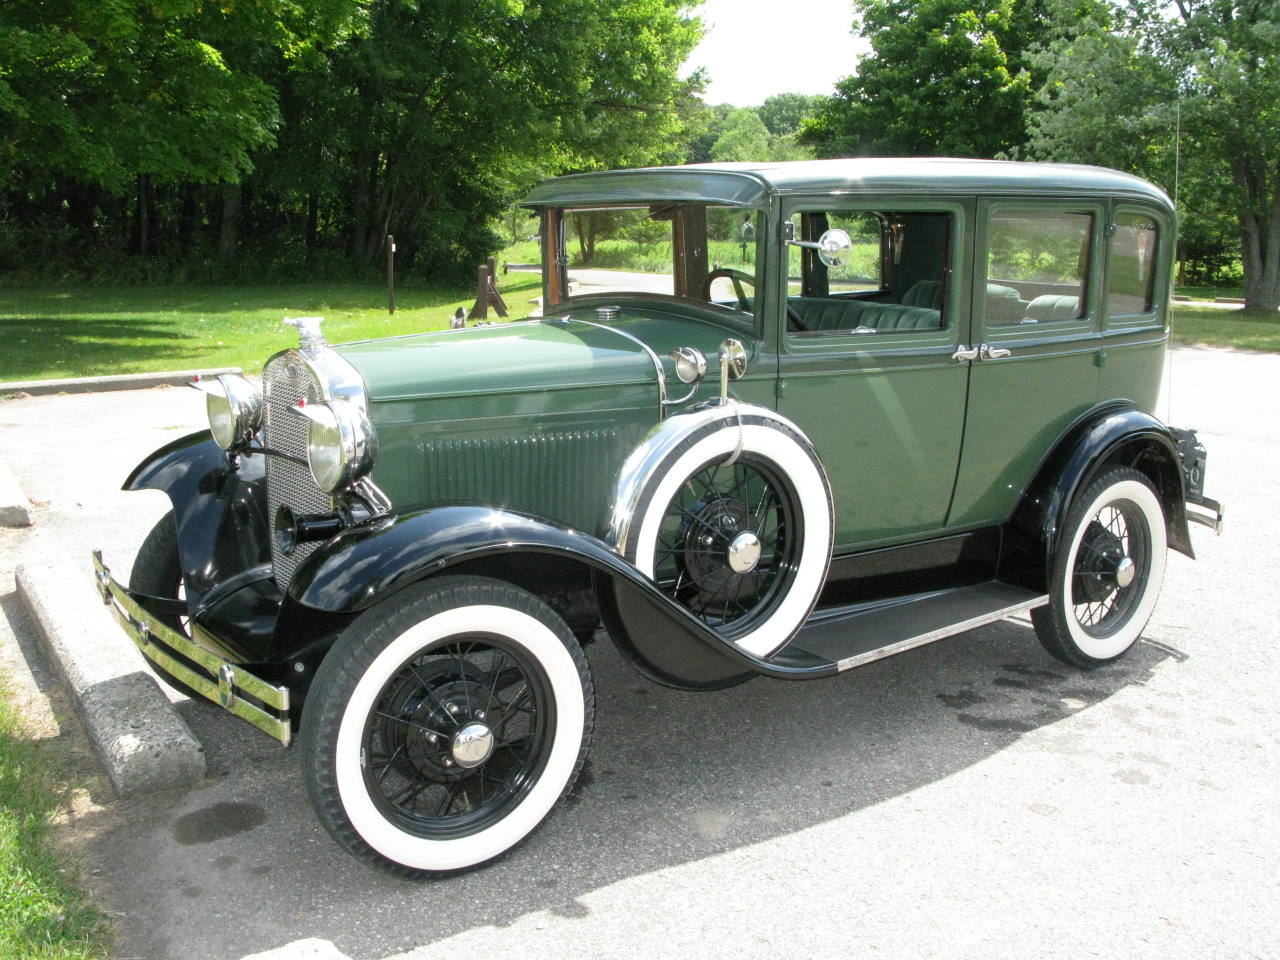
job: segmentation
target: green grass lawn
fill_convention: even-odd
[[[475,294],[457,289],[410,288],[397,291],[397,314],[387,314],[385,289],[371,285],[318,284],[283,286],[0,289],[0,381],[41,379],[234,366],[257,373],[268,356],[297,341],[294,332],[281,324],[282,317],[317,314],[326,317],[325,333],[332,342],[443,329],[459,306],[469,308]],[[1280,315],[1174,304],[1174,342],[1280,352]],[[498,278],[513,318],[525,317],[540,289],[539,273],[514,273]]]
[[[1177,286],[1174,291],[1175,295],[1189,297],[1193,300],[1213,300],[1217,298],[1232,298],[1236,299],[1243,298],[1244,294],[1243,287],[1215,287],[1193,286]]]
[[[1202,345],[1261,351],[1280,352],[1280,312],[1265,313],[1241,309],[1229,309],[1198,307],[1175,303],[1173,307],[1172,338],[1175,344]]]
[[[6,690],[0,683],[0,958],[28,960],[87,960],[107,957],[107,927],[104,919],[73,884],[74,872],[52,847],[49,834],[52,817],[59,811],[66,787],[56,763],[39,747],[25,737]]]
[[[319,285],[212,287],[58,288],[0,289],[0,380],[28,380],[232,366],[257,373],[268,356],[297,341],[295,332],[280,323],[285,316],[323,315],[325,335],[333,342],[444,329],[457,307],[470,308],[474,291],[445,288],[408,288],[397,290],[397,313],[388,315],[385,288],[372,285]],[[540,294],[540,274],[515,273],[499,277],[499,287],[514,319],[528,314],[530,299]]]

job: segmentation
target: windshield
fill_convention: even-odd
[[[568,208],[562,212],[562,262],[567,264],[564,295],[569,298],[607,294],[660,294],[718,306],[753,316],[762,234],[759,212],[739,208],[689,204]]]

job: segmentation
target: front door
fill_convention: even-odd
[[[835,500],[836,550],[913,538],[945,526],[962,444],[969,366],[954,358],[969,307],[969,285],[954,281],[964,275],[964,251],[970,249],[973,203],[886,198],[838,202],[825,198],[788,200],[781,211],[794,239],[812,243],[826,229],[841,228],[851,235],[855,247],[847,262],[827,268],[814,249],[783,243],[788,285],[778,292],[778,310],[788,319],[780,325],[778,409],[808,434],[828,472]]]

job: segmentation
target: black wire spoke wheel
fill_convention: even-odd
[[[1128,466],[1106,469],[1077,498],[1066,519],[1054,557],[1048,604],[1030,611],[1038,639],[1052,655],[1072,665],[1093,668],[1122,656],[1139,637],[1154,609],[1164,571],[1167,531],[1163,506],[1149,478]]]
[[[322,824],[351,853],[402,877],[469,869],[506,853],[532,833],[572,787],[584,763],[592,732],[594,699],[589,668],[581,648],[562,618],[538,597],[511,584],[489,578],[446,575],[412,585],[367,610],[350,623],[325,657],[307,694],[299,740],[300,757],[311,801]]]
[[[662,590],[709,625],[731,635],[770,612],[783,596],[794,575],[803,534],[798,507],[790,484],[785,483],[770,462],[746,453],[730,464],[727,457],[706,465],[685,480],[669,503],[659,527],[655,555],[655,578]]]
[[[538,779],[547,756],[546,743],[556,715],[544,671],[521,650],[500,637],[479,635],[457,639],[414,656],[384,685],[367,720],[363,743],[365,785],[383,815],[410,834],[429,839],[451,839],[486,829],[509,814]]]
[[[1080,626],[1093,637],[1107,637],[1126,622],[1141,594],[1150,563],[1150,532],[1143,513],[1131,501],[1118,501],[1103,507],[1090,522],[1078,551],[1072,575],[1073,612]]]

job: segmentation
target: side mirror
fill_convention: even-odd
[[[834,228],[824,232],[816,242],[795,240],[788,237],[786,242],[791,245],[816,250],[819,260],[827,267],[838,267],[846,263],[853,247],[852,240],[844,229]]]

